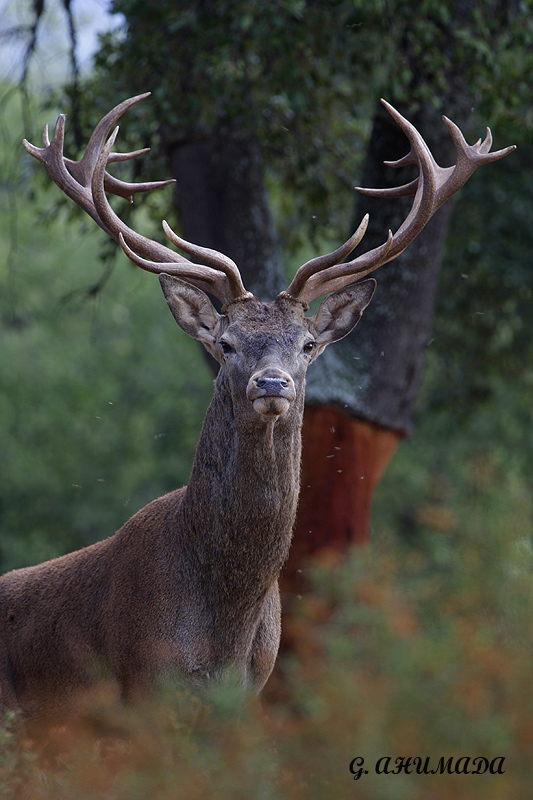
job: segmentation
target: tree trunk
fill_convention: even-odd
[[[302,583],[297,576],[308,555],[329,557],[333,554],[344,553],[349,545],[367,542],[368,527],[374,490],[395,450],[399,438],[397,432],[341,413],[335,408],[324,405],[306,404],[304,415],[303,444],[305,455],[302,461],[301,488],[296,532],[291,548],[291,554],[282,578],[284,588],[289,589]]]
[[[449,223],[451,206],[449,202],[434,217],[406,252],[377,271],[378,289],[360,324],[354,333],[326,351],[308,373],[307,400],[309,407],[305,417],[302,469],[302,489],[292,548],[283,583],[287,591],[300,590],[302,583],[296,577],[308,557],[333,548],[343,553],[350,544],[368,542],[373,491],[400,439],[412,431],[412,414],[422,375],[425,350],[430,339],[442,247]],[[407,153],[408,145],[403,134],[380,105],[375,117],[362,185],[374,187],[398,185],[411,179],[383,165],[383,160],[396,160]],[[378,199],[363,196],[358,205],[358,220],[369,210],[370,224],[362,245],[366,251],[385,240],[387,229],[396,230],[407,215],[412,199]],[[439,163],[449,164],[450,143],[440,117],[435,114],[408,115],[422,134]]]
[[[168,131],[163,133],[173,175],[176,179],[176,198],[182,234],[190,242],[215,249],[229,256],[237,263],[247,289],[263,300],[272,299],[286,287],[279,244],[270,213],[264,183],[263,166],[260,148],[253,134],[237,132],[225,127],[209,135],[182,140],[175,140]]]
[[[233,259],[239,267],[245,287],[262,300],[273,299],[286,285],[279,244],[271,216],[265,190],[262,159],[259,146],[253,134],[232,131],[226,127],[209,135],[178,138],[168,129],[162,130],[162,139],[176,184],[175,194],[182,235],[188,241],[217,250]],[[218,372],[219,363],[201,346],[202,354],[215,376]],[[210,297],[213,303],[219,310],[221,305],[216,297]]]

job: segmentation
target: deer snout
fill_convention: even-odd
[[[260,370],[253,374],[248,383],[247,390],[247,397],[251,401],[256,412],[265,416],[278,416],[286,412],[296,396],[296,392],[293,380],[289,374],[277,368],[268,367]]]
[[[257,388],[263,390],[266,395],[275,395],[279,394],[288,387],[289,383],[288,379],[283,377],[264,377],[256,380],[256,384]]]

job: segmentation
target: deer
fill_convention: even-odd
[[[42,148],[23,140],[26,150],[46,168],[51,179],[115,241],[134,264],[158,276],[164,296],[176,322],[186,334],[199,341],[220,366],[198,441],[188,485],[157,498],[132,516],[113,536],[44,563],[8,572],[0,580],[0,705],[19,714],[22,720],[54,718],[76,708],[77,698],[105,679],[110,681],[123,702],[149,692],[163,680],[175,679],[196,690],[219,683],[231,671],[247,692],[259,694],[273,670],[280,642],[281,616],[278,577],[288,554],[297,509],[306,371],[327,346],[350,334],[373,297],[377,282],[372,278],[357,282],[404,251],[435,213],[465,182],[478,167],[506,156],[515,146],[490,153],[492,138],[488,127],[485,139],[469,146],[456,124],[443,117],[457,151],[457,163],[444,169],[437,164],[418,130],[387,102],[381,101],[410,142],[409,154],[389,166],[417,165],[418,177],[396,189],[358,189],[368,195],[413,196],[413,204],[401,227],[378,247],[345,261],[363,238],[369,218],[365,216],[355,233],[334,252],[313,258],[299,268],[289,286],[273,300],[265,303],[245,290],[237,264],[221,253],[184,240],[162,221],[167,240],[186,255],[138,233],[123,222],[110,205],[107,193],[133,201],[133,195],[168,185],[171,181],[129,183],[111,176],[107,166],[147,152],[113,153],[119,117],[150,93],[129,98],[115,107],[96,126],[82,158],[77,162],[64,157],[65,116],[60,114],[51,141],[45,125]],[[308,315],[311,300],[325,297],[313,315]],[[218,311],[212,298],[222,304]]]

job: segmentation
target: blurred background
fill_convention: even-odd
[[[362,248],[378,245],[405,217],[410,203],[358,198],[352,187],[407,180],[381,163],[404,155],[409,146],[378,104],[382,95],[417,125],[442,167],[455,163],[442,113],[458,123],[471,144],[491,126],[495,150],[516,143],[516,152],[479,170],[400,259],[376,272],[379,291],[354,334],[325,353],[310,370],[304,441],[303,489],[293,555],[284,576],[286,618],[284,654],[266,693],[272,708],[269,726],[250,718],[258,749],[214,737],[228,797],[238,795],[245,758],[248,791],[261,782],[264,797],[477,797],[515,797],[529,797],[533,702],[529,678],[533,553],[532,312],[533,7],[531,1],[413,2],[206,0],[100,0],[1,0],[0,20],[0,571],[43,561],[110,535],[144,503],[187,481],[214,374],[199,347],[176,327],[154,278],[134,267],[90,220],[68,202],[21,145],[22,137],[39,145],[42,128],[67,112],[66,155],[79,159],[95,124],[115,103],[150,89],[153,95],[123,118],[117,150],[151,146],[150,154],[115,172],[133,180],[176,178],[177,183],[117,211],[137,230],[160,239],[162,217],[189,240],[221,250],[237,260],[248,288],[266,300],[282,290],[301,262],[339,246],[369,209],[372,223]],[[505,776],[450,776],[437,788],[438,776],[371,776],[355,785],[347,767],[352,758],[405,754],[505,756],[512,764]],[[342,448],[342,473],[326,456]],[[270,751],[272,735],[281,749]]]

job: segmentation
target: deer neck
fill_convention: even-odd
[[[182,506],[183,520],[190,545],[208,569],[223,570],[227,567],[236,578],[242,590],[243,573],[268,587],[276,579],[288,553],[298,500],[303,408],[303,396],[296,399],[287,413],[269,421],[257,415],[242,414],[232,398],[227,376],[221,371],[215,385],[215,394],[206,415],[198,443],[190,479]],[[232,578],[228,574],[224,579],[228,589]]]

